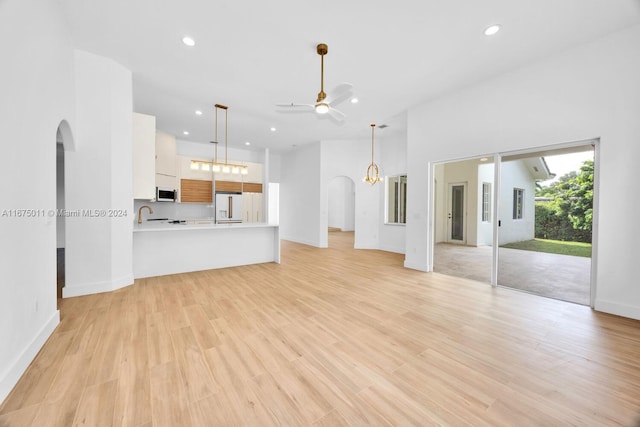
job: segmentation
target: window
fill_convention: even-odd
[[[398,176],[389,176],[386,180],[386,219],[385,223],[390,224],[406,224],[406,199],[407,175],[400,175]]]
[[[491,222],[491,183],[483,183],[482,190],[482,222]]]
[[[523,209],[524,193],[524,189],[514,188],[513,191],[513,219],[523,219]]]

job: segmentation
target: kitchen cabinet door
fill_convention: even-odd
[[[133,199],[150,200],[155,199],[155,144],[156,120],[154,116],[137,113],[133,113],[133,133],[132,137],[133,145]]]
[[[259,163],[247,162],[248,168],[248,174],[243,176],[243,182],[248,183],[263,183],[263,165]]]
[[[157,174],[177,177],[177,171],[176,140],[174,136],[160,131],[156,132],[155,146],[156,152],[155,173]]]
[[[212,203],[213,198],[212,187],[212,182],[199,180],[181,179],[180,197],[181,203]]]
[[[243,221],[247,223],[259,223],[264,222],[263,206],[263,197],[262,193],[256,193],[244,192],[243,195]]]

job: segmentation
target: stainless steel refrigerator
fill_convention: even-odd
[[[216,223],[222,224],[225,223],[242,223],[242,193],[216,193],[215,200]]]

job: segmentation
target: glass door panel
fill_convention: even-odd
[[[591,245],[591,221],[593,205],[593,170],[594,152],[591,144],[569,149],[551,150],[523,155],[503,156],[500,165],[499,243],[497,273],[497,284],[539,295],[586,305],[590,305]]]

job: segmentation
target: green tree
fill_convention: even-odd
[[[546,238],[556,238],[562,240],[569,240],[585,242],[591,242],[591,237],[593,214],[593,161],[587,160],[582,165],[579,172],[573,171],[564,175],[557,181],[547,187],[539,188],[536,192],[538,196],[552,199],[547,202],[538,203],[538,205],[544,204],[544,208],[538,208],[536,215],[536,235],[554,235]],[[570,228],[565,226],[570,223]]]

